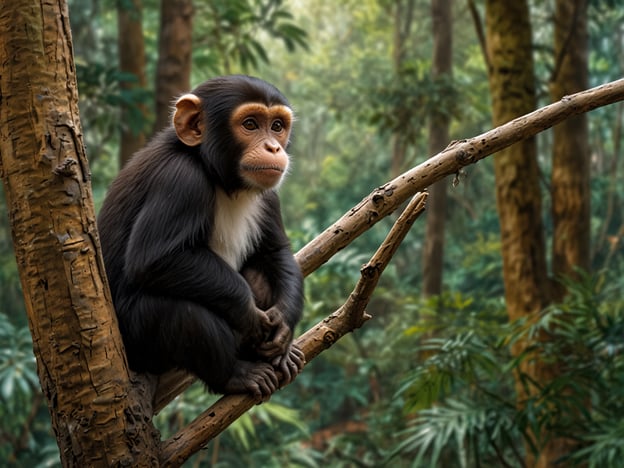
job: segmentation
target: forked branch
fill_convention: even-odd
[[[361,277],[344,305],[294,341],[305,353],[307,363],[346,334],[360,327],[370,316],[365,313],[365,309],[383,271],[388,264],[415,220],[425,209],[427,193],[420,193],[415,196],[395,223],[384,241],[368,263],[361,268]],[[250,395],[226,395],[218,401],[170,439],[163,442],[161,450],[161,466],[179,466],[187,459],[235,420],[259,402]]]
[[[330,259],[333,255],[386,216],[394,211],[411,196],[449,175],[460,173],[461,169],[522,140],[532,137],[572,116],[581,114],[603,106],[624,100],[624,78],[594,88],[565,97],[557,102],[520,117],[474,138],[453,142],[443,151],[375,190],[331,226],[300,250],[295,256],[306,276]],[[190,425],[171,439],[162,444],[162,459],[172,467],[184,460],[197,449],[226,427],[255,403],[252,398],[243,396],[228,396],[223,398]],[[296,340],[306,353],[309,362],[317,348],[320,352],[326,348],[324,339],[328,325],[335,326],[335,316],[348,305],[340,309]],[[162,379],[154,398],[154,407],[159,410],[189,384],[180,385],[179,375],[168,379]]]

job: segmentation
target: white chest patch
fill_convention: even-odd
[[[216,253],[234,269],[238,271],[246,258],[253,250],[260,237],[260,222],[264,213],[262,200],[260,194],[250,193],[242,193],[229,196],[221,190],[217,188],[216,195],[214,224],[209,246]]]

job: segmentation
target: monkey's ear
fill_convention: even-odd
[[[173,118],[173,125],[179,139],[188,146],[196,146],[200,144],[202,140],[204,129],[204,123],[202,117],[202,106],[201,99],[197,96],[193,94],[185,94],[178,99],[175,105],[176,109]]]

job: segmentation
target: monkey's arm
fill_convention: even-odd
[[[267,207],[267,213],[262,228],[262,237],[261,242],[254,255],[246,261],[243,270],[248,269],[257,272],[264,277],[270,289],[271,300],[269,306],[276,307],[284,314],[284,319],[292,329],[300,320],[303,307],[303,277],[300,269],[294,258],[282,221],[279,201],[275,192],[271,192],[266,195]]]
[[[268,204],[266,220],[263,226],[263,234],[261,242],[255,254],[247,260],[242,271],[244,277],[251,281],[255,288],[254,293],[260,297],[263,308],[267,310],[267,315],[271,323],[272,333],[258,351],[267,357],[272,357],[285,353],[292,339],[292,334],[295,326],[301,317],[303,306],[303,277],[291,251],[289,241],[284,231],[277,196],[272,192],[267,199]]]

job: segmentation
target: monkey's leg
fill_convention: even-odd
[[[218,393],[250,393],[262,398],[269,396],[277,387],[277,379],[273,367],[267,363],[256,363],[238,360],[239,337],[222,318],[193,302],[153,296],[136,294],[131,298],[117,306],[120,326],[130,365],[135,371],[144,372],[161,373],[172,368],[180,368],[189,371],[201,379],[211,391]]]

